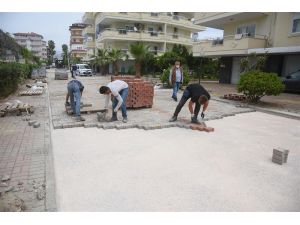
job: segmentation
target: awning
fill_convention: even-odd
[[[280,47],[266,48],[262,48],[248,49],[248,54],[254,53],[259,54],[266,54],[283,53],[300,53],[300,46],[291,46],[287,47]]]

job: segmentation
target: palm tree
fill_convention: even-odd
[[[64,44],[62,46],[63,55],[62,53],[63,57],[63,62],[64,66],[67,66],[68,64],[68,45]]]
[[[98,63],[101,67],[101,74],[104,75],[105,66],[108,62],[109,61],[108,58],[108,53],[106,49],[98,49],[97,55],[96,57],[97,65]]]
[[[123,52],[122,50],[118,49],[112,49],[112,50],[108,52],[108,55],[109,61],[113,63],[113,73],[114,75],[118,75],[119,68],[118,67],[117,61],[122,59],[124,58],[128,59],[128,55]]]
[[[135,63],[136,77],[139,78],[141,77],[141,64],[142,62],[145,58],[147,54],[148,50],[148,46],[146,46],[142,43],[139,43],[135,44],[130,44],[129,51],[130,49],[130,52],[135,59]]]

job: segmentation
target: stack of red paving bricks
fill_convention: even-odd
[[[129,86],[129,90],[126,102],[126,108],[131,108],[152,107],[153,104],[154,90],[153,84],[149,82],[141,79],[136,78],[133,76],[112,76],[111,79],[112,81],[117,80],[122,80],[126,82]]]

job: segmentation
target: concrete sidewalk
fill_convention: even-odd
[[[53,147],[56,176],[58,211],[65,211],[278,211],[300,211],[300,148],[300,121],[254,112],[207,122],[216,129],[214,133],[208,133],[176,128],[148,131],[134,129],[118,131],[114,129],[105,131],[101,129],[91,128],[58,129],[53,131]],[[281,166],[271,162],[272,149],[279,146],[290,150],[288,162]]]
[[[10,210],[21,210],[20,206],[14,206],[15,199],[20,199],[24,201],[25,211],[55,211],[56,207],[54,199],[53,170],[52,164],[49,161],[51,155],[51,139],[49,110],[48,89],[41,96],[17,96],[17,93],[12,95],[1,101],[1,103],[10,102],[17,100],[34,105],[35,112],[30,117],[26,116],[19,116],[9,115],[0,118],[0,186],[0,191],[11,190],[2,196],[0,200],[4,204],[8,202],[12,203]],[[28,125],[28,121],[24,121],[27,117],[31,120],[36,120],[42,125],[36,129]],[[8,176],[9,180],[1,182],[4,176]],[[34,83],[28,79],[27,83]]]

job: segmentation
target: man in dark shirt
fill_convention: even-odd
[[[173,122],[177,120],[177,117],[182,108],[188,99],[192,99],[189,102],[189,110],[191,114],[191,122],[194,123],[199,123],[198,119],[197,119],[200,109],[201,105],[203,105],[203,109],[201,115],[202,118],[204,118],[204,113],[208,106],[210,98],[210,94],[199,84],[189,84],[185,90],[179,103],[177,106],[173,116],[169,121],[169,122]],[[196,105],[194,110],[193,108],[194,104]]]

